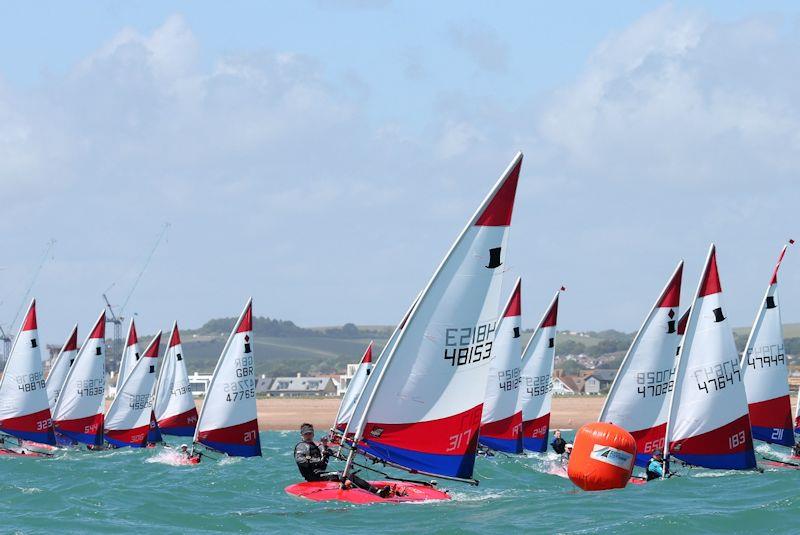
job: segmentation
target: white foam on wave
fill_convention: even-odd
[[[154,455],[145,460],[146,463],[153,463],[164,464],[174,466],[194,466],[193,464],[189,463],[185,456],[177,452],[177,451],[165,449],[160,451]]]

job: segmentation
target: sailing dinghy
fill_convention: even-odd
[[[105,438],[108,443],[116,447],[127,447],[139,448],[147,446],[151,426],[153,406],[153,398],[156,381],[156,367],[158,360],[161,334],[159,330],[144,351],[142,358],[135,362],[132,368],[127,371],[123,384],[117,388],[117,393],[105,416]]]
[[[519,394],[519,406],[522,412],[522,432],[524,449],[535,452],[546,452],[547,446],[552,399],[556,328],[560,291],[556,293],[523,352],[521,362],[521,376],[522,382]]]
[[[492,450],[518,454],[523,452],[522,427],[522,412],[518,402],[521,379],[520,363],[521,347],[521,279],[518,278],[508,301],[498,322],[496,335],[492,347],[492,357],[486,384],[486,391],[481,421],[479,443]]]
[[[55,437],[44,377],[38,334],[36,311],[36,302],[32,299],[19,332],[14,341],[0,381],[0,432],[21,440],[50,445],[55,445]],[[3,449],[7,454],[25,453]]]
[[[194,436],[198,415],[191,390],[177,323],[175,321],[171,331],[167,350],[160,368],[156,391],[154,417],[160,434],[178,436]]]
[[[262,455],[258,430],[254,367],[252,344],[252,300],[250,298],[237,321],[223,349],[211,379],[198,420],[193,441],[193,453],[197,444],[201,444],[210,449],[232,456],[249,457]]]
[[[630,432],[636,441],[636,465],[646,467],[654,451],[664,449],[670,394],[674,388],[676,356],[680,338],[677,328],[683,267],[682,260],[676,267],[632,342],[610,389],[598,421],[616,424]]]
[[[339,432],[344,431],[352,416],[355,409],[355,405],[358,398],[366,383],[372,369],[372,355],[373,341],[370,341],[345,392],[335,419],[335,429]]]
[[[519,152],[456,240],[419,297],[390,351],[381,358],[361,395],[351,422],[354,435],[343,475],[344,479],[356,468],[355,454],[413,473],[477,484],[472,477],[477,447],[486,381],[497,324],[507,242],[522,157]],[[382,498],[361,489],[342,490],[338,481],[297,483],[286,488],[286,493],[321,501],[332,499],[363,504],[365,500],[386,502],[450,499],[447,494],[419,481],[396,482],[397,492],[389,498]]]
[[[77,342],[77,323],[73,328],[65,343],[62,347],[52,365],[46,380],[46,388],[50,407],[53,408],[57,401],[67,375],[78,351]]]
[[[746,397],[731,326],[725,315],[722,300],[722,288],[718,272],[715,248],[712,243],[696,294],[677,359],[677,368],[667,424],[666,459],[671,455],[691,465],[717,469],[752,469],[756,466]]]
[[[87,444],[92,447],[100,447],[103,443],[104,403],[106,386],[105,375],[105,311],[103,311],[79,350],[65,380],[63,387],[53,410],[53,417],[56,434],[68,440]]]
[[[793,446],[795,442],[792,421],[792,411],[788,381],[789,375],[784,343],[778,289],[778,271],[788,246],[784,245],[772,275],[771,281],[761,302],[743,354],[740,366],[749,407],[750,422],[754,439],[785,446]]]

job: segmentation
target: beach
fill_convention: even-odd
[[[301,423],[307,422],[319,429],[326,429],[331,426],[339,406],[340,398],[331,397],[327,398],[263,398],[257,400],[259,426],[262,431],[271,430],[296,430]],[[575,428],[597,419],[605,399],[605,396],[572,396],[568,397],[554,397],[550,428]]]

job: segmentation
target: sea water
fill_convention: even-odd
[[[647,533],[796,533],[800,509],[800,471],[768,468],[765,473],[682,469],[680,477],[613,491],[589,493],[578,490],[567,478],[556,454],[477,458],[475,476],[481,481],[478,487],[440,480],[440,487],[450,490],[453,500],[444,502],[359,506],[336,502],[317,503],[284,494],[284,487],[300,480],[291,452],[298,439],[296,432],[268,432],[262,434],[263,458],[204,460],[200,465],[176,466],[172,454],[162,448],[143,450],[123,449],[99,452],[67,451],[46,459],[0,457],[0,533],[73,533],[98,532],[131,533],[327,533],[364,532],[419,533]],[[786,449],[759,445],[758,452],[771,456],[785,455]]]

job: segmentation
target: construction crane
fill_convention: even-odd
[[[13,333],[14,327],[23,309],[27,303],[32,289],[44,265],[51,256],[50,254],[56,243],[56,239],[50,239],[47,243],[43,254],[40,261],[34,271],[30,281],[25,291],[19,306],[12,321],[8,326],[8,330]],[[3,362],[7,361],[10,352],[13,339],[0,325],[0,339],[3,343]]]
[[[113,354],[116,358],[121,359],[122,353],[122,340],[121,333],[122,325],[125,319],[124,315],[124,311],[126,307],[151,261],[155,252],[171,226],[170,222],[164,222],[154,244],[150,250],[129,291],[122,304],[115,313],[114,309],[107,296],[108,291],[116,284],[114,282],[101,294],[107,310],[106,321],[107,324],[112,324],[114,336],[113,343]]]

